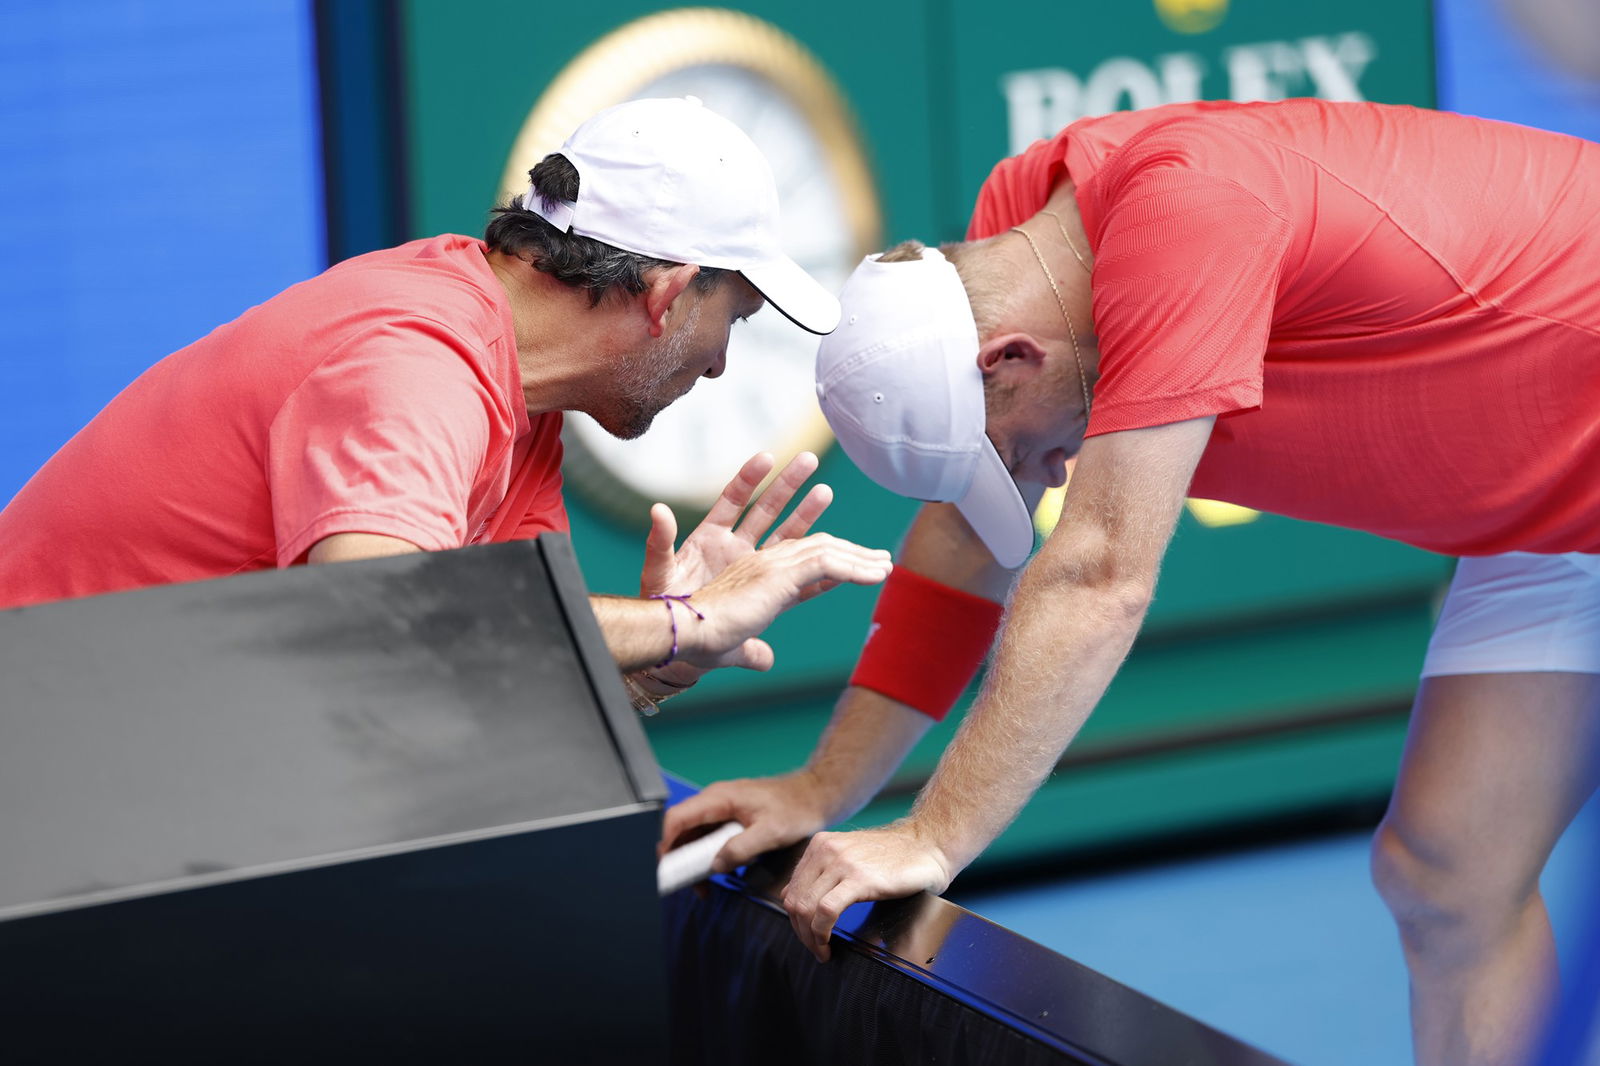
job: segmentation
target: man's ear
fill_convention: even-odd
[[[977,361],[980,370],[985,376],[998,375],[1000,380],[1020,380],[1022,376],[1035,374],[1042,368],[1047,357],[1045,349],[1029,334],[1017,332],[1010,332],[991,337],[980,345]]]
[[[684,264],[671,267],[656,268],[648,276],[644,298],[649,324],[649,332],[652,337],[660,337],[664,331],[666,319],[673,304],[699,273],[699,266],[692,264]]]

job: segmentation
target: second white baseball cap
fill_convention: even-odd
[[[755,144],[736,125],[689,98],[633,100],[601,111],[580,125],[559,150],[579,172],[578,200],[546,203],[535,187],[524,198],[524,205],[559,229],[653,258],[737,271],[783,314],[811,333],[827,334],[838,325],[839,301],[782,251],[779,245],[779,196],[771,168]]]
[[[849,277],[840,295],[844,318],[837,330],[821,341],[817,362],[817,396],[841,447],[864,473],[892,492],[926,501],[953,502],[1001,565],[1014,568],[1025,562],[1035,542],[1031,517],[1018,488],[987,435],[982,374],[977,364],[978,337],[968,297],[954,266],[935,248],[924,248],[919,261],[884,263],[869,255]]]

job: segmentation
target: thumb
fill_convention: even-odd
[[[727,661],[727,665],[762,672],[770,670],[775,663],[775,653],[767,642],[758,638],[749,638],[731,654]]]
[[[675,514],[665,503],[655,503],[650,510],[650,530],[647,536],[644,561],[641,573],[641,594],[648,595],[664,591],[669,587],[676,567],[674,553],[677,529]]]

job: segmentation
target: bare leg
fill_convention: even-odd
[[[1557,987],[1553,937],[1537,881],[1553,846],[1600,780],[1600,675],[1572,673],[1508,673],[1432,677],[1420,687],[1395,794],[1373,845],[1374,880],[1398,923],[1411,980],[1411,1011],[1416,1060],[1422,1066],[1521,1066],[1530,1060]]]

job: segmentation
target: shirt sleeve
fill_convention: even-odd
[[[1018,217],[1020,209],[1016,203],[1016,188],[1021,161],[1018,157],[1010,157],[997,162],[980,188],[964,239],[971,241],[987,238],[1006,230],[1008,221]]]
[[[1100,347],[1100,369],[1088,436],[1252,409],[1262,404],[1263,364],[1280,276],[1292,233],[1288,220],[1238,183],[1181,165],[1156,164],[1109,176],[1109,187],[1095,193],[1105,207],[1096,223],[1098,234],[1092,291],[1095,325]]]
[[[280,567],[299,561],[315,543],[336,533],[363,532],[400,538],[428,551],[459,547],[467,541],[470,493],[489,448],[491,397],[464,354],[465,342],[443,327],[427,320],[404,320],[377,325],[354,336],[309,374],[278,412],[269,435],[268,477]]]
[[[996,163],[980,189],[965,238],[970,241],[992,237],[1026,221],[1042,208],[1064,167],[1065,133],[1052,139],[1037,141],[1021,154],[1003,159]]]

